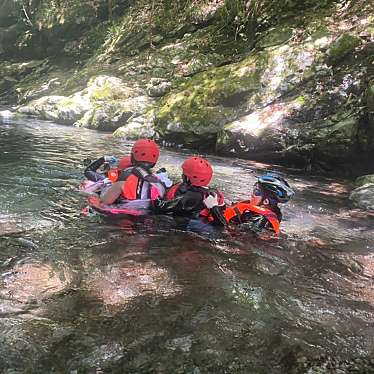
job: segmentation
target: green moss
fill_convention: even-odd
[[[94,101],[101,101],[105,100],[110,99],[112,95],[112,91],[110,87],[107,85],[102,86],[104,87],[99,87],[94,90],[91,95],[91,99]]]
[[[268,49],[250,55],[242,61],[197,74],[191,79],[181,84],[177,90],[172,91],[160,101],[160,108],[157,114],[157,127],[162,131],[167,132],[172,124],[178,124],[178,131],[185,130],[191,130],[196,133],[211,132],[215,126],[215,132],[220,131],[225,123],[237,117],[241,114],[275,99],[282,93],[284,89],[288,90],[293,87],[288,80],[288,76],[295,76],[300,81],[311,69],[315,55],[310,54],[310,64],[305,64],[306,55],[302,46],[291,46],[287,45]],[[174,132],[175,127],[171,126]]]
[[[374,185],[374,174],[365,175],[358,177],[355,181],[355,185],[356,187],[360,187],[364,185],[369,183],[373,183]]]
[[[301,95],[297,97],[295,101],[299,104],[302,105],[306,104],[305,103],[305,97],[302,95]]]
[[[66,109],[77,106],[76,105],[76,102],[73,97],[69,97],[63,100],[59,103],[59,107]]]
[[[329,61],[331,64],[335,64],[352,52],[361,44],[361,39],[357,36],[353,34],[349,33],[345,33],[338,38],[330,47],[328,53],[329,57]]]

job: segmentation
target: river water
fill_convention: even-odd
[[[304,176],[294,171],[282,170],[297,193],[293,201],[283,207],[284,221],[280,239],[264,236],[259,238],[250,233],[234,231],[217,235],[204,235],[183,230],[169,217],[148,217],[139,222],[95,216],[85,217],[80,214],[86,200],[76,192],[83,172],[82,160],[108,154],[122,155],[129,152],[131,144],[113,139],[111,135],[38,121],[9,118],[0,123],[0,373],[320,373],[374,372],[374,218],[351,208],[347,196],[349,185],[345,181]],[[247,198],[256,175],[267,166],[241,160],[209,157],[215,169],[214,184],[224,191],[227,201]],[[162,149],[159,165],[166,167],[171,175],[178,179],[185,153]]]

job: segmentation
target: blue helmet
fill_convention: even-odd
[[[262,189],[265,193],[267,195],[278,203],[286,203],[292,198],[295,193],[286,180],[276,174],[267,174],[258,177],[258,184]]]

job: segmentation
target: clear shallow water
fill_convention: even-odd
[[[0,372],[81,373],[246,373],[336,372],[338,367],[346,373],[357,365],[359,372],[372,372],[374,345],[374,219],[350,208],[347,198],[347,185],[340,181],[286,173],[297,192],[295,199],[283,209],[285,218],[281,239],[260,240],[249,233],[234,232],[210,237],[184,231],[169,217],[150,217],[136,223],[123,219],[109,219],[98,216],[86,218],[79,215],[86,202],[76,191],[83,172],[82,160],[108,154],[122,155],[129,152],[131,144],[118,142],[109,135],[36,121],[12,120],[0,125]],[[215,184],[221,188],[230,202],[246,197],[256,175],[265,166],[238,160],[211,157],[215,171]],[[185,154],[162,150],[161,165],[177,178]]]

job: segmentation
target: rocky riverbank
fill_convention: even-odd
[[[19,113],[70,125],[93,128],[131,139],[147,136],[201,150],[268,162],[288,164],[314,171],[351,176],[374,171],[371,156],[374,151],[374,22],[372,5],[364,1],[352,3],[329,1],[304,9],[298,14],[295,9],[272,23],[267,22],[254,33],[241,32],[240,27],[227,28],[227,4],[222,1],[193,2],[187,6],[171,8],[162,2],[152,9],[138,1],[118,14],[115,22],[100,22],[99,16],[81,19],[86,7],[76,8],[77,14],[69,16],[63,25],[55,21],[49,34],[43,27],[39,39],[53,36],[61,46],[63,58],[56,58],[57,51],[40,53],[37,60],[18,55],[11,61],[1,60],[0,98],[4,104],[15,104]],[[76,29],[78,20],[83,23],[84,32],[75,38],[62,37],[60,33]],[[10,27],[0,32],[3,45],[10,37]],[[148,18],[151,11],[151,27],[143,26],[145,13]],[[96,47],[92,38],[97,34]],[[29,39],[35,43],[35,35]]]

